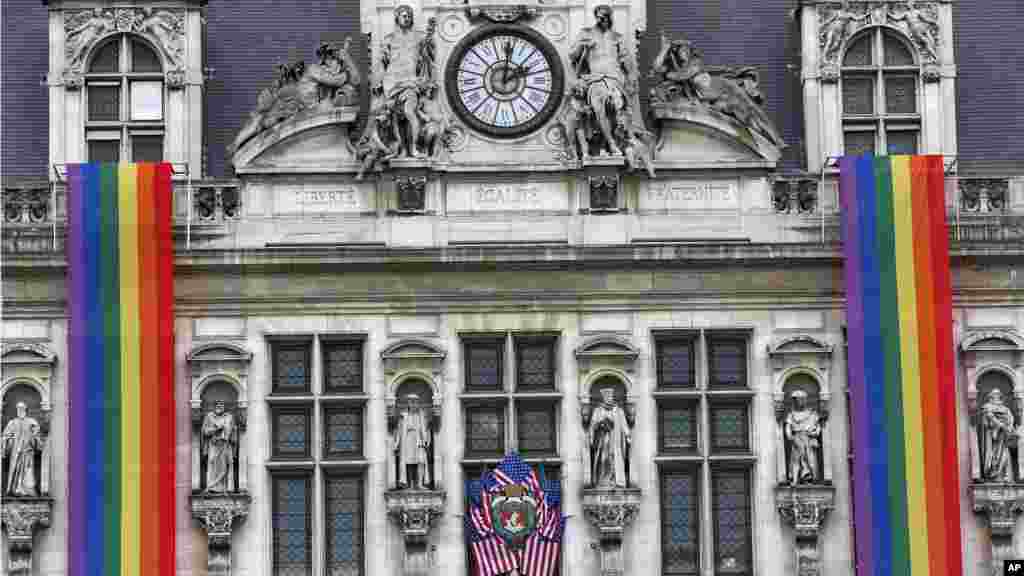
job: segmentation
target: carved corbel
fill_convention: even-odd
[[[1024,484],[975,484],[971,486],[973,511],[986,517],[991,533],[991,550],[993,562],[993,574],[1001,574],[1003,561],[1020,556],[1014,552],[1013,537],[1018,516],[1024,511]]]
[[[236,521],[243,521],[248,515],[251,499],[249,494],[192,494],[191,499],[192,516],[206,529],[208,541],[208,557],[207,566],[208,574],[212,576],[231,576],[231,536]]]
[[[830,486],[819,486],[799,485],[776,488],[776,507],[783,522],[793,527],[794,531],[797,572],[798,576],[818,576],[822,575],[819,545],[820,535],[829,512],[834,508],[835,488]]]
[[[388,517],[396,524],[402,534],[405,545],[402,574],[413,576],[424,576],[433,572],[431,557],[427,549],[427,543],[430,530],[443,515],[446,495],[444,491],[402,490],[385,492],[385,503]]]
[[[0,511],[3,526],[7,529],[8,553],[7,574],[14,576],[28,576],[32,574],[33,541],[36,531],[50,527],[54,500],[48,497],[26,498],[16,499],[5,497]]]
[[[602,576],[622,576],[624,572],[622,549],[622,539],[626,528],[632,524],[638,513],[642,494],[639,488],[594,488],[583,490],[583,500],[582,504],[584,516],[598,531],[600,542],[599,551]]]

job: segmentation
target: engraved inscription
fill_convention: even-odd
[[[564,184],[552,182],[475,182],[451,183],[447,188],[447,205],[450,212],[518,212],[527,211],[560,212],[568,210],[568,192]]]
[[[541,207],[539,188],[529,185],[519,185],[517,186],[480,186],[473,191],[473,204],[480,209],[536,209]]]
[[[644,189],[641,195],[641,210],[736,210],[739,206],[736,182],[677,182],[651,184]]]
[[[333,213],[358,212],[366,210],[364,195],[360,190],[354,187],[344,187],[328,189],[308,189],[290,190],[279,196],[278,213]]]

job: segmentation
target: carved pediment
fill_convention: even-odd
[[[187,362],[190,363],[209,361],[232,361],[249,362],[252,358],[252,353],[241,346],[231,343],[210,343],[195,347],[187,356]]]
[[[446,356],[445,351],[439,347],[429,342],[422,340],[404,340],[389,346],[382,351],[381,356],[382,360],[395,359],[408,359],[419,358],[442,359]]]
[[[5,343],[0,348],[0,358],[3,364],[44,364],[51,365],[56,362],[56,356],[47,346],[39,343]]]
[[[635,360],[639,353],[638,349],[625,339],[614,335],[602,335],[588,339],[576,349],[575,354],[577,358],[614,358],[624,360]]]
[[[995,330],[973,331],[968,333],[961,342],[961,350],[966,352],[989,351],[1024,351],[1024,338],[1014,330]]]
[[[237,172],[242,173],[258,171],[298,171],[314,169],[329,171],[343,171],[355,172],[357,168],[355,154],[349,133],[349,127],[357,118],[358,106],[348,106],[325,110],[314,109],[299,113],[250,137],[234,152],[233,162]]]
[[[822,340],[810,335],[796,335],[777,339],[768,345],[768,352],[769,356],[792,354],[805,354],[809,353],[818,354],[831,354],[833,349],[832,345]]]

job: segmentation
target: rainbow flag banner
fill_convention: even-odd
[[[853,421],[855,523],[857,572],[862,576],[946,576],[963,574],[962,570],[951,293],[947,230],[945,220],[943,162],[940,156],[846,157],[840,159],[840,190],[847,302],[848,364]]]
[[[68,573],[72,576],[110,576],[173,575],[175,571],[175,423],[173,380],[173,257],[171,230],[171,164],[75,164],[68,168],[69,360]]]

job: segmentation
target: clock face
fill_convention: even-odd
[[[456,46],[448,61],[446,73],[446,90],[451,106],[464,122],[476,130],[492,136],[510,138],[524,135],[541,127],[557,109],[562,97],[564,79],[560,60],[556,51],[547,40],[531,29],[517,26],[495,25],[473,31]]]

